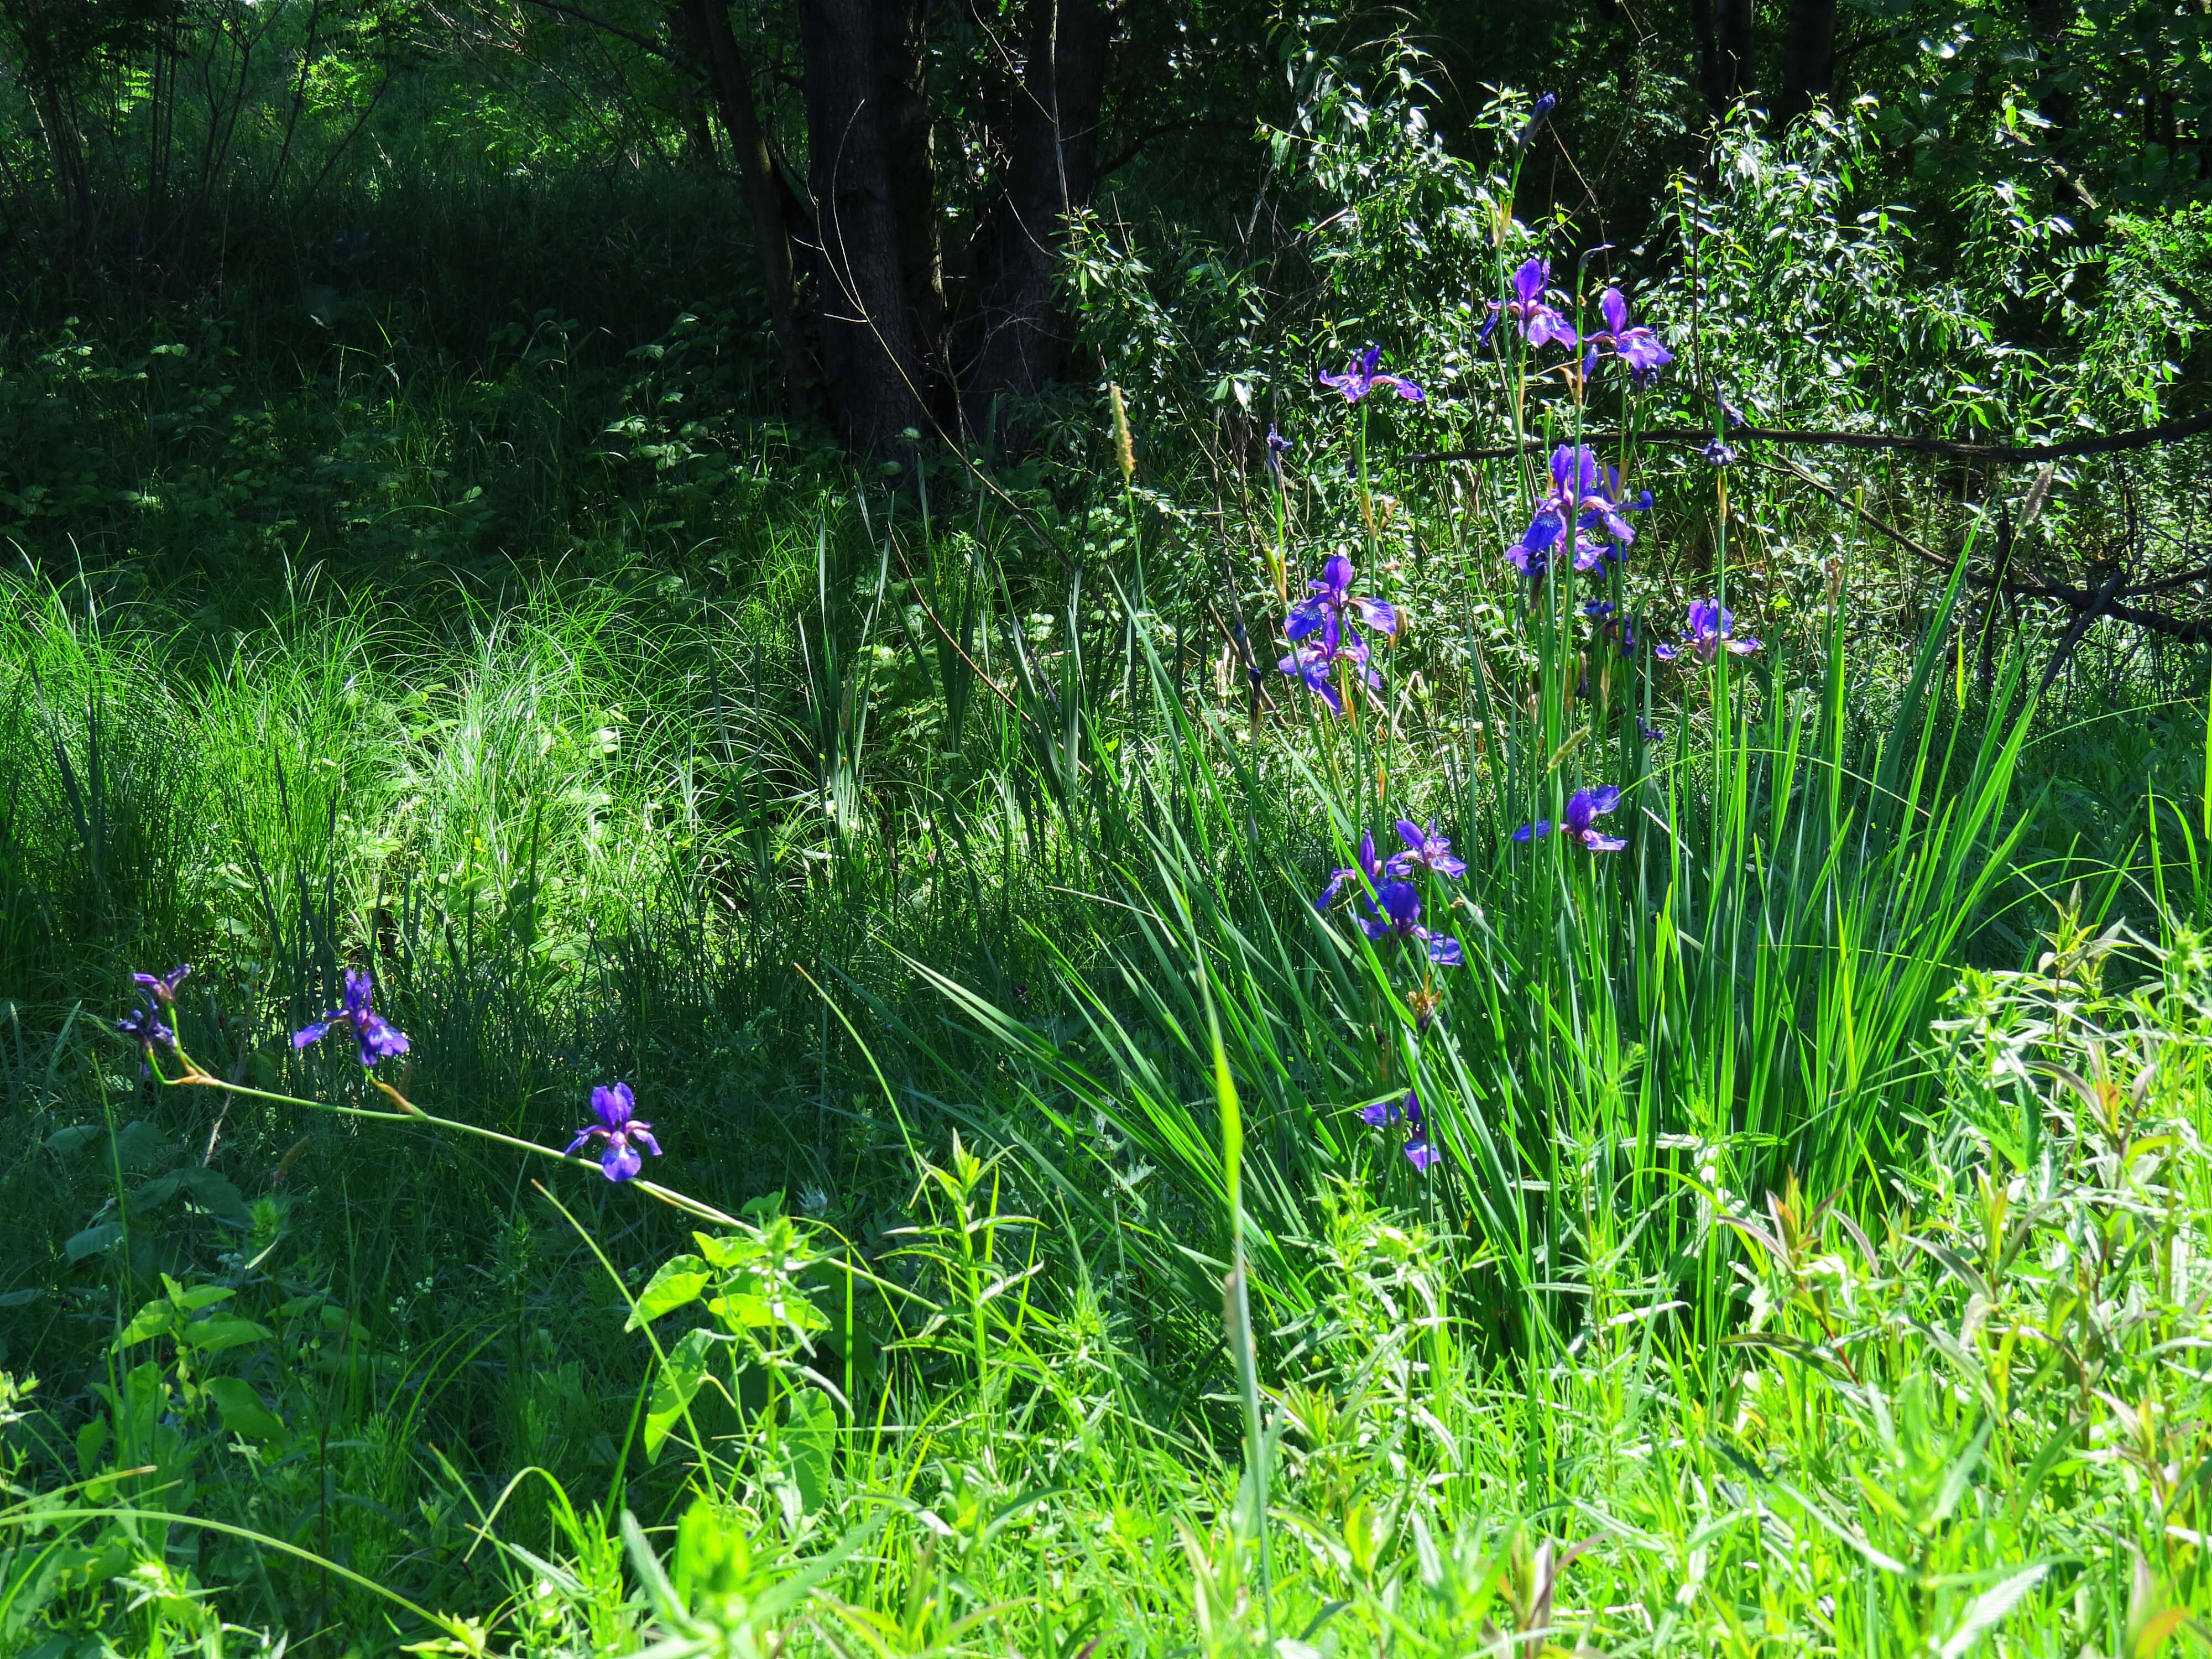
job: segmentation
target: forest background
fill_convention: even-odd
[[[0,1654],[1553,1653],[2148,1655],[2212,1638],[2212,1156],[2206,464],[2212,459],[2212,5],[2143,0],[1434,3],[1358,15],[1178,1],[0,0],[0,1095],[12,1146],[0,1285]]]

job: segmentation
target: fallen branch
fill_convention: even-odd
[[[1730,427],[1726,442],[1771,442],[1860,449],[1904,451],[1959,461],[1999,465],[2030,464],[2154,447],[2212,432],[2212,413],[2126,432],[2088,437],[2060,443],[2030,446],[1980,445],[1949,440],[1898,434]],[[1516,445],[1488,448],[1416,453],[1405,459],[1410,464],[1502,459],[1547,447],[1545,440],[1531,436]],[[1714,441],[1711,429],[1662,428],[1634,432],[1610,431],[1585,433],[1583,440],[1614,442],[1631,438],[1654,442],[1709,444]]]
[[[2126,593],[2143,594],[2166,589],[2192,576],[2212,576],[2212,567],[2129,588],[2100,586],[2096,592],[2056,582],[2023,582],[1968,570],[1965,578],[1971,586],[1996,590],[2009,597],[2046,600],[2060,604],[2080,615],[2106,615],[2159,634],[2196,644],[2212,642],[2212,619],[2181,619],[2123,602]],[[1790,474],[1814,489],[1932,568],[1948,573],[1953,563],[1866,510],[1795,463],[1785,460],[1780,463],[1751,462],[1747,464]]]

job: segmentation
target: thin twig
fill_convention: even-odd
[[[2175,442],[2212,431],[2212,413],[2126,432],[2036,446],[1977,445],[1949,440],[1900,434],[1732,427],[1726,434],[1726,441],[1789,443],[1870,450],[1894,450],[1928,454],[1953,460],[1996,465],[2021,465],[2119,452]],[[1545,447],[1545,440],[1531,436],[1518,445],[1488,448],[1416,453],[1405,458],[1408,465],[1509,459]],[[1615,441],[1632,437],[1648,441],[1705,444],[1713,441],[1714,433],[1706,428],[1662,428],[1632,433],[1613,432],[1585,433],[1584,441]]]
[[[1969,570],[1964,578],[1971,585],[1983,588],[1997,587],[2009,596],[2055,602],[2078,612],[2097,608],[2100,613],[2159,634],[2192,643],[2212,642],[2212,619],[2179,619],[2126,604],[2118,597],[2102,601],[2093,592],[2054,581],[2035,583],[2005,580]],[[1788,473],[1804,483],[1934,568],[1948,572],[1953,564],[1838,492],[1794,462],[1779,463],[1747,462],[1742,464]],[[2154,584],[2150,588],[2126,591],[2148,592],[2166,584]]]

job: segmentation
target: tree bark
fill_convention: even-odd
[[[1007,111],[1007,159],[1004,185],[984,215],[975,234],[976,300],[969,324],[969,348],[962,391],[963,420],[971,434],[988,434],[995,424],[1008,447],[1024,447],[1027,434],[997,413],[1003,400],[1035,396],[1058,374],[1066,356],[1069,333],[1054,302],[1054,283],[1066,251],[1066,218],[1091,203],[1097,179],[1098,137],[1110,38],[1110,20],[1103,0],[1029,0],[1023,76]]]
[[[753,234],[759,267],[783,372],[787,404],[795,419],[818,418],[822,410],[813,370],[801,336],[795,295],[793,253],[782,187],[752,95],[750,70],[737,46],[729,22],[726,0],[684,0],[704,41],[714,100],[739,175]]]
[[[690,159],[699,166],[712,167],[718,161],[706,102],[701,96],[702,88],[711,95],[714,82],[704,33],[701,6],[688,0],[683,4],[671,7],[666,13],[667,28],[679,75],[675,94],[678,117]],[[689,68],[698,78],[696,82],[683,82],[679,71]]]
[[[945,305],[932,113],[928,100],[927,14],[928,0],[875,0],[878,27],[875,42],[876,107],[884,140],[888,187],[896,231],[897,258],[909,332],[925,377],[924,390],[948,383],[945,355]]]
[[[1690,19],[1698,74],[1698,89],[1706,102],[1710,114],[1718,115],[1722,109],[1718,76],[1718,51],[1716,40],[1712,0],[1690,0]]]
[[[1775,112],[1784,125],[1808,112],[1816,102],[1826,98],[1832,91],[1837,0],[1791,0],[1784,42],[1782,88]]]
[[[801,0],[801,35],[810,151],[809,187],[815,205],[823,356],[832,405],[848,442],[860,454],[884,453],[908,446],[903,431],[927,426],[901,267],[899,229],[892,194],[877,72],[878,0]]]
[[[1752,94],[1755,88],[1753,15],[1753,0],[1716,0],[1717,23],[1713,87],[1717,95],[1717,112],[1724,113],[1739,100]]]

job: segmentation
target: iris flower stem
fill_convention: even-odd
[[[1366,448],[1367,405],[1364,401],[1359,406],[1358,420],[1355,433],[1355,451],[1357,460],[1358,493],[1364,539],[1364,544],[1370,572],[1378,558],[1373,511],[1370,490]]]
[[[208,1073],[189,1054],[180,1041],[172,1046],[186,1070],[175,1079],[155,1073],[166,1087],[196,1086],[216,1088],[236,1096],[350,1118],[391,1122],[414,1122],[481,1139],[565,1164],[585,1164],[550,1147],[481,1126],[437,1115],[414,1104],[383,1079],[372,1076],[368,1080],[401,1109],[396,1111],[385,1111],[291,1096],[233,1083]],[[719,1225],[734,1227],[742,1224],[735,1218],[702,1202],[653,1182],[640,1180],[629,1183],[674,1208]]]
[[[1287,482],[1283,474],[1279,456],[1273,471],[1275,527],[1274,574],[1279,604],[1286,613],[1290,606],[1288,590],[1287,507]]]

